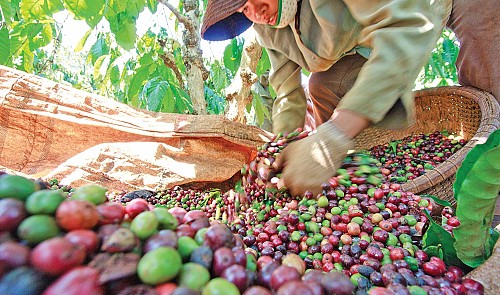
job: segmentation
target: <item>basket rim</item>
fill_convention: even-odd
[[[417,194],[433,187],[451,178],[444,175],[455,175],[462,162],[468,153],[475,145],[484,143],[486,141],[485,134],[489,135],[494,131],[500,128],[500,106],[493,95],[480,89],[470,86],[442,86],[440,87],[427,88],[415,91],[415,99],[426,96],[455,95],[471,98],[478,105],[481,112],[481,120],[477,129],[473,136],[464,146],[445,161],[436,166],[433,170],[428,171],[424,174],[401,185],[401,189],[405,191]]]

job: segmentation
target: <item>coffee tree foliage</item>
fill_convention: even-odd
[[[176,22],[172,25],[155,30],[150,29],[143,35],[137,35],[137,21],[139,14],[147,10],[153,15],[161,4],[156,1],[148,0],[108,0],[0,0],[1,15],[0,42],[0,64],[53,79],[59,82],[63,81],[77,88],[113,98],[124,103],[154,111],[185,113],[193,113],[192,102],[187,90],[188,84],[183,44],[168,32],[183,30],[183,26]],[[204,86],[207,103],[207,113],[220,114],[224,112],[224,90],[233,78],[237,69],[243,46],[243,39],[236,39],[227,46],[223,60],[207,61],[204,66],[210,71]],[[86,33],[76,48],[64,48],[62,40],[62,27],[53,17],[59,11],[66,11],[75,19],[85,21],[88,27]],[[184,1],[180,1],[175,8],[180,14],[184,13]],[[205,0],[200,2],[199,22],[206,4]],[[93,44],[86,44],[90,39],[95,40]],[[84,47],[91,48],[83,52]]]
[[[431,53],[431,55],[426,65],[417,79],[416,88],[425,88],[441,86],[454,85],[458,83],[457,70],[456,72],[455,62],[457,58],[459,50],[459,44],[457,39],[453,32],[445,28],[442,33],[440,38],[438,41],[436,46]]]
[[[45,77],[87,91],[112,98],[132,106],[159,112],[194,113],[192,100],[187,90],[190,85],[186,80],[187,74],[184,41],[170,32],[181,32],[185,27],[178,21],[155,30],[150,29],[140,36],[137,32],[137,20],[142,12],[147,11],[154,15],[163,1],[149,0],[0,0],[0,64]],[[238,37],[227,44],[222,58],[203,61],[207,75],[203,86],[206,103],[206,114],[223,114],[226,107],[225,90],[234,78],[239,66],[245,39]],[[423,87],[445,85],[456,82],[454,63],[458,49],[452,34],[446,30],[417,82],[417,86]],[[54,14],[65,10],[74,19],[85,21],[88,27],[84,36],[75,48],[66,48],[63,44],[62,25],[55,20]],[[260,97],[273,97],[272,87],[254,87],[254,101],[246,108],[256,118],[248,122],[259,125],[269,118],[269,113]],[[267,55],[263,54],[257,70],[259,75],[265,74],[270,65]],[[170,0],[181,17],[186,13],[186,0]],[[208,0],[200,0],[197,4],[198,11],[196,21],[201,22]]]

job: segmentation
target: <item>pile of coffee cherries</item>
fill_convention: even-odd
[[[252,253],[264,265],[274,265],[274,270],[262,266],[258,285],[273,290],[266,280],[279,265],[293,266],[304,277],[313,278],[315,273],[340,273],[349,278],[357,294],[481,294],[483,289],[479,282],[464,277],[464,271],[456,266],[446,265],[441,258],[429,255],[422,248],[422,238],[429,223],[424,211],[436,212],[436,204],[431,199],[401,190],[401,183],[416,177],[445,160],[465,144],[464,140],[450,136],[443,132],[412,136],[388,145],[376,146],[367,153],[353,154],[347,157],[335,176],[322,185],[322,193],[316,196],[307,191],[301,196],[292,196],[284,189],[277,188],[280,174],[272,169],[271,175],[262,175],[262,164],[272,168],[280,152],[291,142],[305,137],[309,134],[298,129],[295,133],[279,135],[259,149],[256,159],[242,168],[241,188],[224,192],[217,190],[196,191],[177,187],[151,196],[158,206],[181,207],[185,210],[202,210],[211,221],[222,221],[243,241],[246,251]],[[450,232],[460,224],[451,207],[444,207],[436,218],[444,220],[445,229]]]
[[[370,153],[382,163],[381,170],[384,175],[388,176],[390,182],[404,183],[417,177],[425,174],[426,170],[432,170],[438,165],[446,160],[465,145],[467,141],[459,136],[451,135],[446,131],[436,132],[426,134],[420,134],[408,136],[400,140],[393,141],[382,145],[377,145],[369,149]]]

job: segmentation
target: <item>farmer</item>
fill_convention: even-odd
[[[353,147],[352,138],[371,125],[391,129],[406,128],[414,122],[414,98],[412,92],[416,78],[428,59],[445,25],[454,30],[461,44],[457,65],[461,84],[474,86],[490,92],[498,99],[500,98],[500,60],[497,55],[500,51],[500,0],[410,0],[209,0],[202,26],[201,33],[204,39],[213,41],[230,39],[242,33],[252,25],[257,33],[259,43],[267,49],[271,63],[270,82],[278,95],[273,106],[273,133],[286,132],[304,126],[307,102],[304,90],[301,85],[301,69],[311,72],[308,86],[317,128],[315,134],[291,144],[284,149],[278,162],[282,172],[282,180],[292,194],[301,194],[308,190],[314,193],[320,193],[322,183],[332,176],[349,150]]]

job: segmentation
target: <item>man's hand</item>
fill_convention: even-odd
[[[353,148],[353,144],[350,138],[345,135],[334,123],[328,121],[318,127],[316,133],[296,142],[294,142],[284,148],[277,161],[278,167],[282,169],[281,179],[292,195],[299,195],[309,191],[313,193],[315,197],[322,191],[321,185],[325,182],[327,182],[330,177],[334,176],[347,154],[348,150]]]

